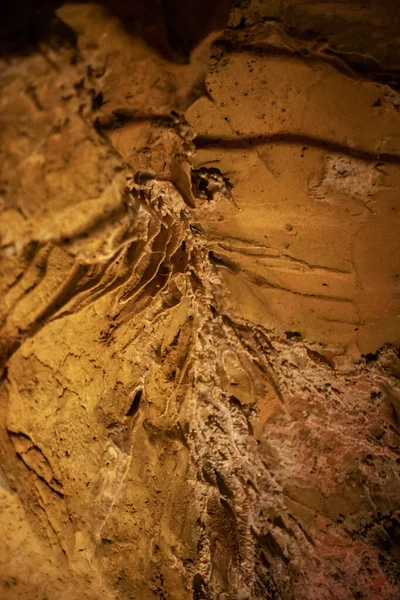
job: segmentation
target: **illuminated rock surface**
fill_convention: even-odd
[[[400,598],[400,252],[400,95],[399,10],[394,2],[235,2],[229,16],[227,3],[165,2],[40,3],[40,9],[27,6],[3,19],[0,88],[1,385],[0,390],[0,597],[5,600],[244,600],[259,599],[324,600],[394,600]]]

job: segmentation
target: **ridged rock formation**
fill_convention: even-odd
[[[0,112],[0,327],[0,598],[6,600],[350,600],[398,600],[400,596],[400,261],[399,257],[400,113],[399,11],[395,2],[253,1],[226,3],[167,0],[161,2],[33,3],[11,7],[1,23]]]

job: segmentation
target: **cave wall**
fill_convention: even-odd
[[[349,599],[394,600],[400,595],[400,459],[399,178],[399,12],[393,2],[285,2],[183,3],[173,0],[157,3],[25,3],[2,18],[0,105],[1,374],[0,397],[0,590],[4,600],[76,599],[151,600]]]

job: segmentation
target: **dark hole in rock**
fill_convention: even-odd
[[[140,403],[142,396],[143,393],[141,389],[138,389],[135,394],[129,409],[128,410],[126,414],[126,416],[132,416],[136,414],[139,408]]]
[[[285,336],[286,334],[287,339],[300,338],[302,337],[300,333],[297,331],[285,331]]]

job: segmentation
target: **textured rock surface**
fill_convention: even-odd
[[[0,596],[6,600],[77,599],[147,600],[346,599],[395,600],[400,594],[400,422],[399,206],[400,152],[398,16],[391,3],[325,2],[234,2],[228,21],[226,5],[171,2],[72,4],[42,2],[40,16],[26,5],[26,23],[10,16],[0,73],[1,316],[0,457]],[[36,32],[27,45],[26,29]]]

